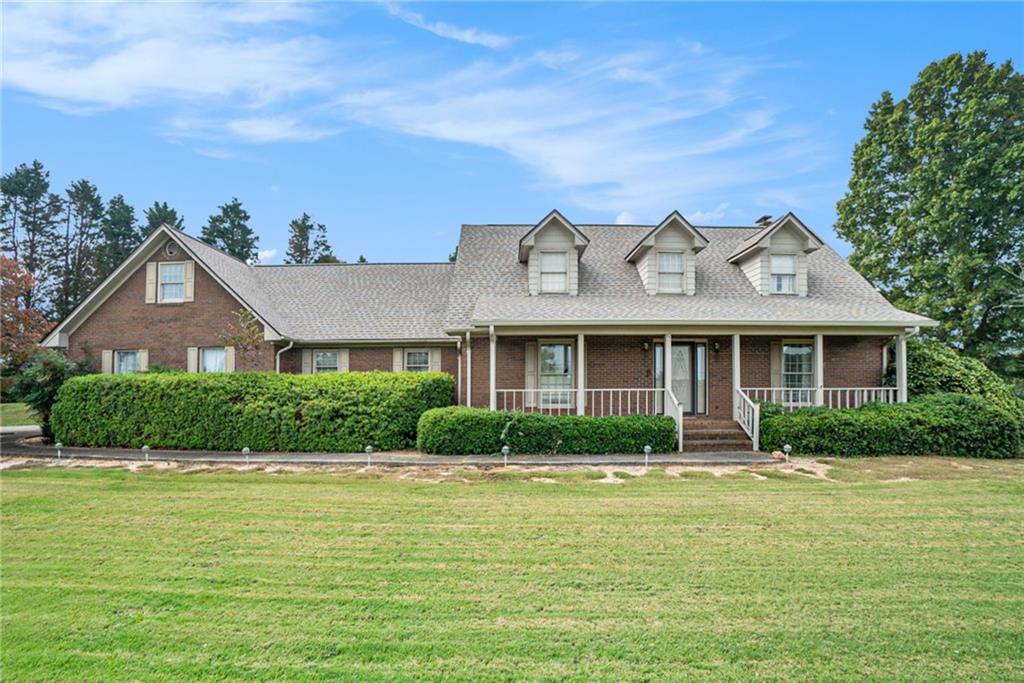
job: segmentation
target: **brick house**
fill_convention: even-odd
[[[555,210],[535,225],[463,225],[455,263],[278,265],[249,265],[179,231],[164,226],[151,236],[44,340],[44,346],[64,348],[73,357],[94,356],[104,372],[140,372],[157,363],[194,372],[248,370],[306,373],[345,371],[445,371],[456,377],[458,403],[482,407],[591,415],[661,413],[674,416],[689,448],[755,446],[760,401],[772,401],[791,408],[808,405],[855,406],[868,402],[906,400],[905,338],[935,321],[896,309],[792,213],[748,227],[695,227],[676,211],[657,225],[575,225]],[[225,347],[222,339],[241,308],[252,312],[263,334],[255,350]],[[882,386],[891,346],[895,346],[896,387]]]

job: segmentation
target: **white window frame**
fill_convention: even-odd
[[[769,255],[770,281],[770,285],[771,293],[785,295],[796,294],[796,275],[798,264],[798,260],[796,254],[774,253]],[[792,259],[792,273],[776,272],[774,264],[776,258],[787,258]],[[788,287],[779,288],[782,283],[788,283]]]
[[[313,374],[325,372],[339,372],[341,369],[341,352],[336,349],[312,349],[312,370]],[[327,365],[322,368],[318,362],[318,354],[334,354],[334,366]]]
[[[411,372],[429,372],[431,367],[430,362],[430,350],[426,348],[407,348],[403,350],[403,370]],[[420,353],[425,354],[426,358],[425,364],[419,364],[411,365],[409,362],[409,355],[416,353]]]
[[[179,261],[169,262],[159,262],[157,270],[157,303],[181,303],[185,301],[186,273],[187,267],[185,261]],[[181,270],[181,278],[180,283],[182,295],[180,298],[169,298],[164,296],[164,284],[178,285],[178,281],[164,283],[162,275],[166,266],[180,266]]]
[[[807,405],[813,403],[815,370],[814,345],[813,340],[803,339],[784,339],[781,344],[780,373],[780,381],[783,391],[783,403]],[[809,363],[807,371],[787,371],[786,360],[786,347],[804,347],[809,349]],[[786,376],[803,378],[798,385],[788,385]]]
[[[539,277],[540,279],[539,286],[541,294],[563,294],[567,293],[569,288],[568,277],[568,268],[569,256],[567,251],[541,251],[539,255],[540,261],[539,270],[540,272]],[[560,255],[563,259],[562,264],[563,266],[561,270],[545,270],[545,255]],[[562,275],[562,287],[558,289],[550,289],[545,287],[545,275]]]
[[[685,289],[685,275],[686,261],[684,253],[680,251],[658,251],[656,254],[657,276],[658,277],[657,290],[660,293],[683,293]],[[680,266],[678,271],[664,271],[662,268],[661,257],[662,255],[679,257]],[[663,286],[662,274],[678,275],[679,279],[679,288]]]
[[[569,409],[575,405],[576,391],[576,353],[574,341],[567,339],[539,339],[537,345],[537,387],[540,391],[538,405],[543,408]],[[551,346],[563,346],[569,349],[568,373],[544,373],[543,348]],[[568,374],[569,380],[567,388],[549,389],[544,386],[544,376],[564,376]]]
[[[113,374],[134,374],[140,372],[139,367],[139,358],[140,352],[136,349],[129,350],[115,350],[113,353],[113,366],[111,370]],[[124,373],[120,372],[120,357],[123,355],[133,355],[135,358],[135,369],[128,373]]]
[[[225,347],[221,346],[209,346],[207,347],[200,347],[198,351],[198,366],[197,371],[201,373],[206,372],[227,372],[227,353]],[[218,371],[205,369],[204,355],[208,351],[220,351],[223,355],[223,369]]]

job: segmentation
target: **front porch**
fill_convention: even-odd
[[[815,405],[837,408],[858,407],[871,401],[894,402],[906,401],[905,329],[888,334],[794,330],[737,332],[729,335],[682,329],[662,334],[529,334],[491,329],[483,336],[468,335],[462,347],[458,376],[460,403],[492,409],[596,416],[650,414],[672,416],[679,431],[679,450],[706,445],[721,433],[740,428],[747,438],[747,448],[757,451],[761,402],[779,403],[785,411]],[[897,387],[883,386],[891,343],[895,337]],[[734,433],[727,437],[731,446],[737,445]]]

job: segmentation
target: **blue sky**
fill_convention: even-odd
[[[532,223],[555,207],[575,222],[656,222],[676,208],[697,224],[746,225],[762,214],[794,212],[846,254],[833,232],[834,208],[848,181],[851,153],[870,105],[886,88],[901,97],[925,64],[956,51],[987,50],[994,60],[1013,59],[1019,71],[1024,49],[1024,4],[379,4],[3,4],[2,168],[39,158],[50,171],[55,190],[82,176],[96,182],[105,199],[122,192],[140,213],[155,200],[167,201],[185,215],[187,231],[195,235],[218,205],[237,195],[252,215],[266,262],[280,261],[286,247],[287,223],[304,211],[326,224],[337,255],[349,261],[364,253],[371,261],[443,260],[456,244],[460,223]]]

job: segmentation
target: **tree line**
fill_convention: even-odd
[[[37,160],[21,164],[0,178],[0,247],[11,262],[5,265],[12,278],[21,277],[13,272],[22,269],[28,277],[19,279],[18,296],[9,303],[25,310],[36,311],[52,322],[61,319],[69,313],[138,246],[157,228],[165,224],[177,230],[185,230],[184,217],[165,201],[156,201],[139,215],[120,193],[104,201],[96,185],[87,179],[72,181],[61,194],[51,189],[49,171]],[[212,214],[201,228],[199,239],[246,262],[257,263],[259,238],[250,226],[251,216],[236,197]],[[289,223],[288,249],[283,261],[290,264],[339,263],[328,241],[325,224],[314,221],[307,212]]]

